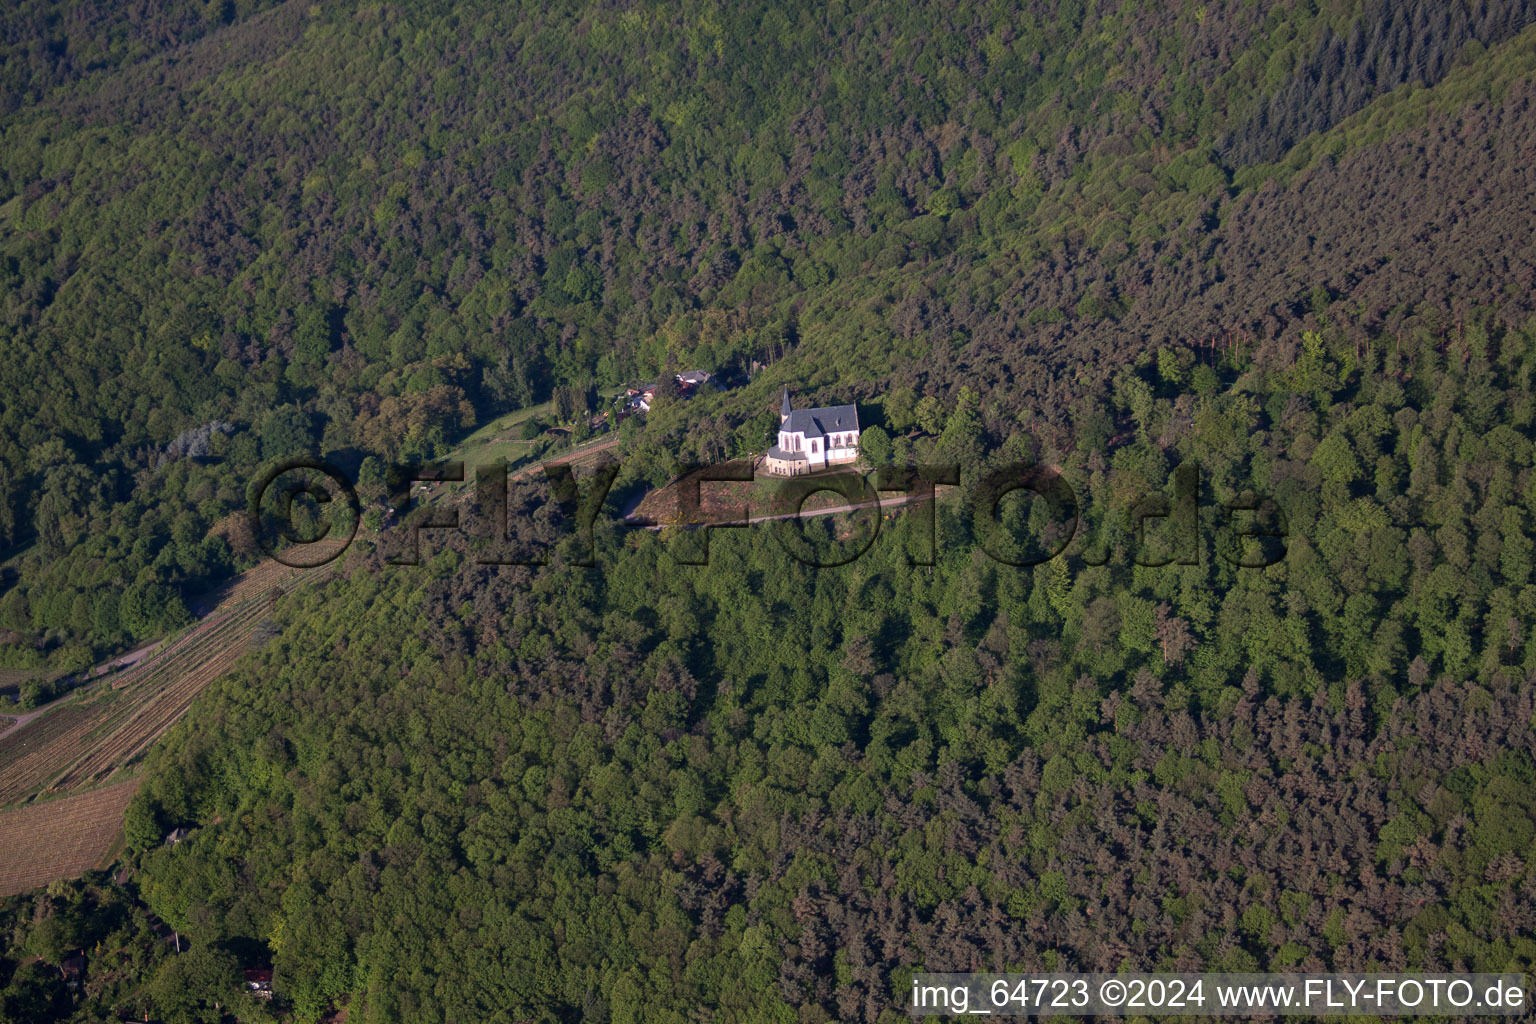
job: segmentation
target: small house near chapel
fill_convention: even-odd
[[[832,466],[854,462],[857,458],[860,432],[856,407],[851,405],[794,410],[786,387],[783,393],[778,441],[766,454],[762,467],[765,473],[785,476],[802,475]]]

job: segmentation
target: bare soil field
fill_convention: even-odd
[[[102,866],[121,832],[123,812],[139,784],[136,778],[94,790],[0,813],[0,896],[15,894]]]

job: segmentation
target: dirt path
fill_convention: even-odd
[[[93,677],[105,674],[115,668],[131,667],[160,647],[164,640],[158,640],[136,650],[104,663],[91,669],[88,674]]]
[[[35,718],[50,708],[43,708],[15,715],[8,716],[9,720],[5,727],[0,729],[0,737],[4,737],[10,732],[21,727]]]
[[[163,638],[135,650],[97,665],[86,671],[79,681],[64,694],[45,705],[28,712],[8,716],[14,720],[0,729],[0,739],[22,728],[38,718],[50,712],[92,688],[93,683],[117,670],[133,667],[159,650],[165,642]]]
[[[3,738],[11,733],[20,729],[35,719],[48,713],[74,696],[77,691],[71,691],[69,694],[32,711],[9,716],[12,720],[9,725],[0,730],[0,738]]]

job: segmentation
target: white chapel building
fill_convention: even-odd
[[[852,405],[793,410],[787,388],[783,393],[778,441],[765,455],[762,469],[769,474],[786,476],[806,474],[834,465],[850,463],[857,459],[860,432],[856,408]]]

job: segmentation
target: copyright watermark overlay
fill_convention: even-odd
[[[1114,974],[1094,973],[989,974],[927,973],[913,977],[905,1009],[913,1016],[1040,1016],[1124,1015],[1261,1017],[1280,1016],[1525,1016],[1531,1008],[1527,977],[1521,974],[1304,974],[1298,973]]]
[[[959,467],[951,464],[884,466],[865,473],[844,469],[803,476],[760,478],[751,459],[710,466],[691,465],[669,486],[677,512],[664,524],[621,519],[621,526],[662,531],[678,565],[708,565],[711,531],[761,525],[788,557],[813,568],[831,568],[851,563],[872,549],[894,511],[904,512],[906,554],[911,565],[935,565],[938,549],[937,506],[940,486],[959,490],[967,540],[998,564],[1025,569],[1061,557],[1077,544],[1084,564],[1105,565],[1113,547],[1103,535],[1085,536],[1083,507],[1075,491],[1058,468],[1020,462],[994,467],[963,488]],[[1276,501],[1247,491],[1221,502],[1202,495],[1200,467],[1186,463],[1171,471],[1168,488],[1146,495],[1121,513],[1122,555],[1145,567],[1199,564],[1205,531],[1214,532],[1213,555],[1236,568],[1261,569],[1279,563],[1286,554],[1287,518]],[[484,542],[470,557],[477,565],[550,565],[547,551],[532,553],[509,546],[513,524],[505,462],[469,468],[462,462],[390,467],[388,517],[380,526],[391,535],[389,565],[421,565],[422,532],[459,533]],[[286,565],[309,569],[338,558],[354,539],[363,515],[356,487],[340,468],[319,460],[295,457],[270,466],[251,486],[248,511],[254,535],[266,553]],[[579,480],[569,465],[551,462],[539,470],[567,534],[579,538],[579,550],[566,564],[596,566],[593,532],[620,468],[614,462],[599,466]],[[772,491],[756,510],[746,504],[704,510],[702,486],[752,488],[767,479]],[[471,481],[458,500],[434,501],[429,486]],[[828,525],[832,516],[842,517],[837,529]]]
[[[340,556],[352,542],[361,521],[362,510],[357,491],[344,471],[329,462],[297,456],[271,465],[249,487],[247,513],[253,534],[264,553],[286,566],[304,569],[320,567]]]

